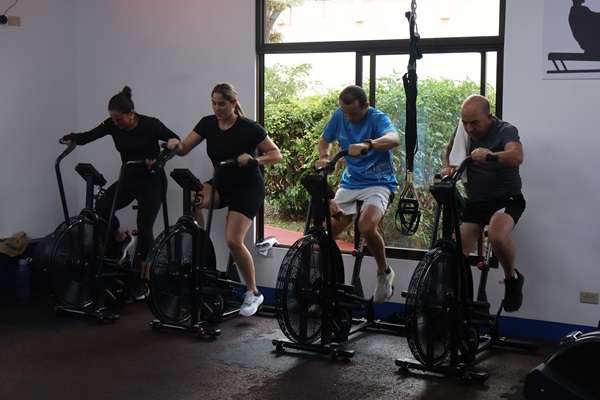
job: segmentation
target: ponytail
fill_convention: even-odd
[[[132,100],[132,91],[129,86],[125,86],[119,93],[115,95],[109,100],[108,107],[108,111],[117,111],[126,114],[131,113],[135,109],[134,104]]]

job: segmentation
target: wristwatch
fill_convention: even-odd
[[[368,144],[368,150],[370,151],[373,147],[373,140],[371,139],[367,139],[362,141],[364,142],[362,143]]]
[[[486,161],[491,162],[498,162],[499,160],[499,156],[496,154],[488,153],[486,156]]]

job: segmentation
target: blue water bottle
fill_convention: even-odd
[[[29,298],[31,291],[31,283],[30,258],[18,259],[18,265],[16,271],[16,295],[17,299],[24,300]]]

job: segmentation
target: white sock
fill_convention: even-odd
[[[391,267],[387,266],[385,270],[383,272],[379,272],[378,270],[377,275],[387,275],[391,273],[392,271],[391,272]]]

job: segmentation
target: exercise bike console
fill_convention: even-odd
[[[170,175],[175,180],[178,185],[184,189],[184,191],[200,191],[203,186],[199,179],[188,169],[182,169],[178,168],[173,170]]]
[[[87,163],[78,163],[75,168],[76,172],[87,182],[90,177],[92,180],[92,185],[101,187],[107,184],[107,182],[103,175],[91,164]]]

